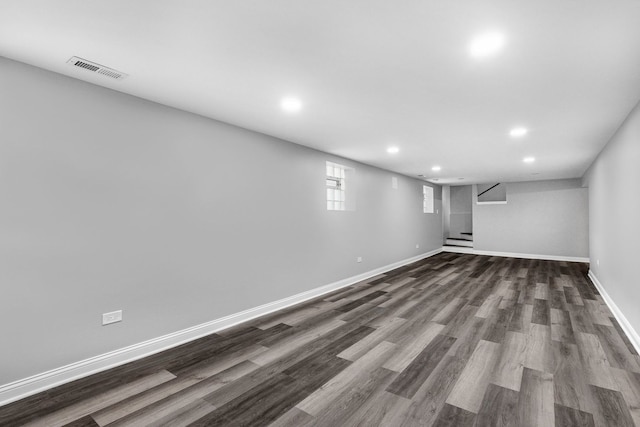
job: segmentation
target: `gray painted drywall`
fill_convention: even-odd
[[[582,187],[580,179],[507,183],[507,204],[475,204],[473,217],[474,229],[474,249],[478,250],[527,254],[578,257],[588,257],[588,198],[587,189]]]
[[[455,238],[460,238],[465,237],[460,233],[467,232],[473,232],[472,213],[472,185],[466,185],[464,186],[450,186],[450,227],[448,237]]]
[[[471,213],[472,206],[471,189],[471,185],[466,185],[462,186],[450,186],[451,210],[452,213]]]
[[[636,331],[640,333],[640,312],[637,307],[640,300],[640,283],[637,265],[640,252],[640,229],[639,225],[640,211],[640,103],[630,114],[585,174],[584,180],[589,192],[589,226],[590,268],[609,295]]]
[[[450,236],[450,208],[451,204],[450,199],[450,185],[443,185],[441,190],[442,198],[442,206],[443,228],[443,245],[445,239]]]
[[[12,61],[0,58],[0,287],[0,334],[4,351],[0,353],[0,385],[309,290],[439,248],[442,244],[442,216],[422,213],[422,182],[398,175],[399,189],[391,189],[391,173],[86,83]],[[326,211],[324,169],[327,160],[355,168],[356,212]],[[101,313],[124,309],[124,322],[101,327]],[[436,209],[441,210],[441,187],[435,186]]]

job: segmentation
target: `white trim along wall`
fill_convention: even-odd
[[[588,276],[604,300],[623,330],[638,353],[640,354],[640,335],[635,330],[631,324],[617,305],[609,295],[592,270],[589,270]]]
[[[66,383],[128,363],[183,344],[264,315],[289,307],[365,280],[385,272],[432,256],[442,252],[442,247],[434,250],[378,268],[323,286],[285,298],[182,330],[74,363],[7,384],[0,386],[0,406],[7,404]]]
[[[507,252],[492,251],[478,250],[470,248],[446,246],[442,248],[444,252],[462,253],[491,256],[506,257],[517,258],[534,259],[551,260],[558,261],[577,262],[588,263],[590,258],[584,257],[575,257],[551,255],[532,254]]]
[[[273,312],[287,308],[379,275],[387,271],[430,257],[442,252],[465,253],[478,255],[575,262],[588,262],[587,258],[551,256],[502,252],[478,251],[471,248],[458,248],[444,247],[323,286],[247,310],[173,333],[84,360],[4,385],[0,387],[0,406],[84,377],[170,349],[205,336]],[[599,292],[635,348],[640,354],[640,336],[605,290],[591,269],[588,276]]]

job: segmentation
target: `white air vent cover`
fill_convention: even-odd
[[[87,60],[82,58],[77,57],[73,56],[67,62],[67,63],[80,68],[115,79],[121,80],[129,75],[121,72]]]

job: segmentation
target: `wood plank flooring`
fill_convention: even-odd
[[[587,277],[587,264],[442,253],[291,308],[252,321],[144,359],[70,383],[0,408],[0,426],[341,426],[640,426],[640,357]]]

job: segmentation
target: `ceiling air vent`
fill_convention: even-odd
[[[118,71],[93,62],[89,61],[85,59],[73,56],[67,62],[67,63],[80,68],[115,79],[120,80],[128,76],[126,74]]]

